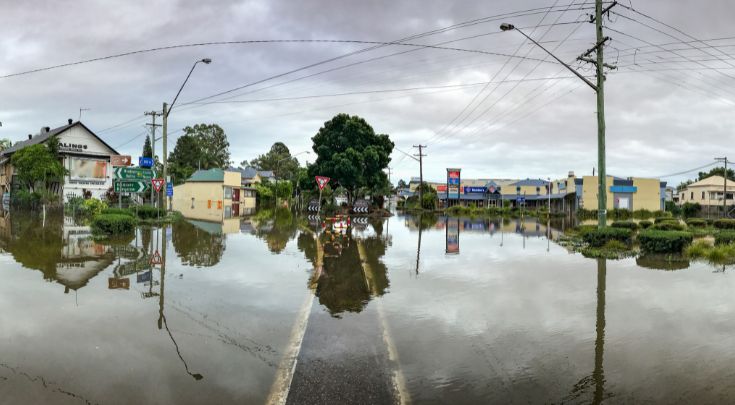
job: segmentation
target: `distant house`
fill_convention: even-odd
[[[85,190],[91,193],[92,197],[101,199],[112,185],[112,169],[109,163],[111,155],[118,155],[117,151],[110,146],[81,122],[69,119],[67,125],[56,128],[43,127],[37,135],[28,135],[28,139],[14,144],[13,146],[0,152],[0,196],[10,192],[19,186],[14,179],[15,171],[11,163],[12,155],[26,147],[46,143],[52,136],[57,136],[59,141],[59,150],[64,167],[69,171],[63,182],[57,185],[53,191],[62,196],[64,201],[74,196],[81,196]]]
[[[681,190],[678,194],[678,204],[691,203],[698,203],[702,206],[723,206],[723,196],[725,188],[725,178],[722,176],[711,176],[704,179],[688,185],[685,189]],[[735,204],[735,181],[729,180],[727,182],[726,205],[730,206]]]
[[[256,184],[261,183],[264,181],[274,181],[277,179],[272,171],[262,170],[258,170],[252,166],[248,166],[243,168],[228,167],[228,171],[238,172],[241,174],[241,178],[242,186],[247,187],[252,187]]]
[[[231,171],[219,169],[197,170],[185,183],[174,188],[174,196],[171,207],[187,218],[215,222],[221,222],[226,219],[239,217],[253,212],[255,208],[255,190],[249,187],[242,186],[241,175],[239,171]]]

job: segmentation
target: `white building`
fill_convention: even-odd
[[[67,125],[52,129],[45,126],[36,136],[28,135],[28,139],[17,143],[0,153],[0,196],[14,189],[14,170],[10,162],[14,153],[28,146],[45,143],[53,136],[58,136],[60,153],[63,163],[69,174],[65,176],[63,184],[58,184],[55,191],[61,195],[65,201],[74,196],[82,196],[85,191],[89,192],[93,198],[102,199],[107,191],[112,187],[112,179],[113,173],[110,164],[110,156],[119,154],[81,122],[74,122],[70,119]]]

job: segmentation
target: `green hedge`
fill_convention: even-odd
[[[728,244],[734,242],[735,242],[735,231],[729,230],[725,230],[727,231],[722,231],[717,233],[715,236],[715,243],[719,245],[720,244]]]
[[[714,222],[713,226],[719,229],[735,229],[735,219],[719,219],[715,221]]]
[[[637,230],[639,225],[635,222],[631,221],[617,221],[611,224],[611,226],[615,228],[623,228],[633,230]]]
[[[124,215],[131,216],[135,216],[135,213],[130,211],[129,209],[113,208],[107,208],[102,210],[101,214],[106,215],[104,214]]]
[[[93,219],[91,225],[92,229],[95,233],[112,234],[120,234],[133,232],[137,224],[137,220],[133,216],[121,214],[100,214]]]
[[[664,221],[654,224],[652,227],[652,229],[668,231],[683,231],[687,228],[685,225],[680,223],[677,221]]]
[[[686,220],[686,222],[687,226],[692,227],[697,227],[701,228],[707,226],[707,222],[705,219],[697,218],[693,218]]]
[[[650,229],[641,232],[638,237],[642,250],[655,253],[674,253],[681,252],[685,246],[691,243],[693,238],[690,233],[681,231],[670,231]]]
[[[645,229],[650,228],[653,224],[651,221],[647,220],[643,220],[639,222],[638,225],[640,228]]]
[[[678,219],[673,218],[669,217],[656,217],[654,223],[669,222],[679,222]]]
[[[601,247],[611,240],[615,240],[626,243],[630,241],[633,232],[629,229],[621,228],[606,227],[606,228],[590,230],[583,233],[581,238],[592,247]]]
[[[160,216],[161,217],[166,217],[166,212],[162,208],[158,208],[148,205],[143,205],[136,208],[131,208],[131,211],[135,213],[137,210],[137,215],[139,219],[145,220],[156,219]]]
[[[633,217],[637,219],[648,219],[654,216],[653,212],[649,210],[645,209],[640,209],[633,212]]]

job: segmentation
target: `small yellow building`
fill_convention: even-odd
[[[637,210],[644,209],[652,211],[664,210],[666,183],[654,178],[622,178],[607,176],[606,186],[607,200],[607,209],[620,209]],[[595,211],[598,207],[598,176],[584,176],[582,179],[578,179],[577,190],[581,187],[581,195],[577,193],[579,208]]]
[[[251,213],[255,207],[255,190],[241,185],[241,174],[237,172],[226,171],[221,169],[211,169],[209,170],[200,170],[194,173],[184,184],[174,187],[174,196],[172,200],[172,209],[179,212],[186,218],[217,222]]]
[[[711,176],[689,185],[683,190],[679,192],[679,204],[690,203],[697,203],[703,206],[723,206],[723,196],[725,188],[725,178],[721,176]],[[727,180],[727,194],[725,204],[729,206],[735,204],[735,181]]]

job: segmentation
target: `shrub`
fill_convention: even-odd
[[[107,204],[97,199],[87,199],[80,205],[79,210],[82,215],[86,215],[92,217],[99,215],[104,210],[108,207]]]
[[[606,227],[606,228],[590,230],[583,233],[582,236],[583,240],[593,247],[601,247],[611,240],[615,240],[626,243],[631,239],[632,232],[630,229]]]
[[[639,228],[646,229],[652,226],[653,224],[651,221],[647,220],[643,220],[638,223]]]
[[[664,221],[654,224],[652,227],[652,229],[667,231],[684,231],[687,227],[683,224],[682,224],[677,221]]]
[[[693,217],[697,215],[701,212],[701,207],[699,203],[691,203],[687,202],[682,205],[682,214],[684,218],[688,218]]]
[[[735,242],[735,231],[725,230],[727,231],[722,231],[717,233],[715,236],[715,243],[719,245],[720,244],[729,244]]]
[[[653,212],[654,219],[655,218],[671,218],[673,217],[673,213],[669,211],[659,211],[661,210]]]
[[[122,215],[135,216],[135,213],[128,209],[112,208],[106,208],[101,211],[101,215],[109,214]]]
[[[686,220],[686,222],[687,226],[691,227],[695,227],[702,228],[707,226],[707,222],[705,219],[697,218],[693,218]]]
[[[627,209],[623,209],[615,208],[609,211],[609,216],[611,219],[622,220],[630,219],[632,216],[632,212]]]
[[[702,240],[695,241],[685,249],[685,255],[690,258],[702,258],[706,256],[711,246],[706,240]]]
[[[161,217],[166,217],[166,212],[161,208],[157,208],[153,206],[149,205],[143,205],[136,208],[131,208],[130,210],[135,216],[137,210],[137,218],[144,220],[156,219],[160,216]]]
[[[653,214],[650,210],[644,209],[640,209],[633,212],[633,217],[637,219],[647,219],[652,218]]]
[[[617,221],[611,224],[611,226],[615,228],[623,228],[633,230],[637,230],[638,228],[638,224],[632,221]]]
[[[133,232],[137,223],[137,219],[129,215],[115,214],[102,214],[96,216],[92,221],[92,230],[96,233],[109,234],[120,234]]]
[[[641,248],[646,251],[656,253],[672,253],[681,252],[684,247],[692,242],[692,236],[690,233],[681,231],[671,231],[650,229],[641,232],[638,237]]]
[[[719,220],[715,220],[713,224],[715,228],[722,229],[735,229],[735,219],[717,219]]]
[[[656,217],[654,221],[654,223],[669,222],[679,222],[679,220],[674,218],[668,217]]]
[[[609,250],[627,250],[628,246],[624,243],[618,240],[608,240],[610,241],[606,242],[603,248]]]

